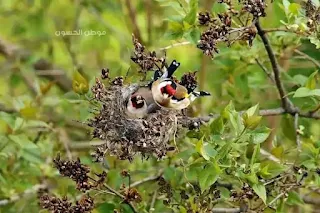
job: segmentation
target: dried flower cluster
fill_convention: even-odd
[[[91,178],[92,181],[89,181],[90,177],[88,175],[89,171],[90,173],[90,168],[85,165],[81,163],[79,158],[75,161],[61,160],[59,153],[56,158],[53,159],[54,165],[54,167],[58,169],[60,174],[63,176],[68,177],[75,181],[77,185],[77,189],[84,192],[92,188],[98,187],[102,185],[103,185],[107,175],[105,171],[101,174],[97,174],[97,175],[99,179],[95,181]]]
[[[53,159],[54,165],[54,167],[58,169],[60,174],[63,176],[68,177],[75,181],[77,185],[77,189],[83,191],[89,190],[92,186],[89,182],[89,178],[88,173],[90,172],[90,168],[82,164],[81,163],[79,158],[75,161],[68,161],[62,160],[61,161],[60,156],[59,153],[55,159]]]
[[[210,27],[202,33],[200,39],[200,41],[197,47],[202,50],[204,54],[213,57],[213,52],[219,53],[219,51],[217,47],[217,43],[220,41],[226,41],[229,39],[225,36],[227,36],[230,30],[231,18],[227,13],[219,16],[219,20],[211,18],[209,14],[208,13],[202,14],[204,13],[200,13],[198,19],[200,24],[203,24]]]
[[[135,48],[133,54],[135,55],[131,57],[131,59],[132,61],[140,66],[141,70],[139,71],[144,73],[150,70],[153,70],[159,68],[158,63],[163,64],[164,60],[163,58],[157,58],[156,53],[157,52],[150,52],[146,50],[145,46],[142,45],[134,35],[132,35],[132,39],[134,47]]]
[[[311,1],[313,0],[308,0],[305,4],[306,16],[308,19],[308,20],[307,24],[311,31],[316,31],[320,24],[320,7],[316,8],[318,7]]]
[[[243,10],[248,12],[252,14],[254,18],[261,17],[265,17],[266,15],[265,10],[267,6],[265,0],[244,0],[243,3]]]
[[[197,80],[196,73],[198,72],[189,72],[187,73],[186,73],[182,76],[180,81],[179,83],[192,91],[195,90],[195,89],[197,86],[198,85]]]
[[[142,154],[143,157],[154,155],[159,158],[163,157],[170,148],[168,145],[169,140],[172,135],[177,124],[176,119],[176,112],[161,110],[155,113],[150,114],[146,119],[127,119],[125,112],[125,100],[140,87],[138,84],[134,84],[127,86],[123,86],[111,84],[107,89],[98,78],[96,80],[96,84],[92,87],[92,91],[96,100],[101,103],[102,106],[98,114],[92,119],[88,120],[88,125],[94,128],[93,131],[93,137],[105,141],[106,143],[97,147],[96,151],[92,154],[96,161],[101,161],[106,153],[117,156],[120,159],[125,159],[132,160],[134,155],[138,153]]]
[[[88,196],[83,196],[78,202],[77,200],[75,205],[74,205],[65,197],[61,199],[51,195],[47,194],[43,194],[40,198],[40,203],[41,207],[48,210],[52,213],[91,213],[94,208],[94,202],[92,198]]]

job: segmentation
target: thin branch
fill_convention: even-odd
[[[20,61],[24,61],[31,57],[32,53],[16,45],[10,43],[0,38],[0,54],[4,56],[6,59],[10,60],[19,59]],[[62,74],[58,76],[47,75],[43,75],[41,76],[50,80],[55,81],[56,81],[57,86],[59,87],[64,91],[68,91],[72,89],[72,82],[67,76],[64,71],[61,71]],[[38,70],[44,71],[45,70],[53,70],[53,69],[57,70],[59,69],[55,69],[53,64],[52,64],[48,61],[44,59],[40,59],[33,64],[32,65],[36,73],[36,75]]]
[[[269,57],[272,67],[274,75],[275,83],[279,92],[282,105],[283,108],[288,112],[293,113],[296,109],[286,95],[286,92],[280,78],[280,68],[276,60],[276,58],[273,51],[269,41],[266,35],[259,22],[259,19],[257,19],[255,23],[258,33],[261,38]]]
[[[145,3],[146,16],[147,24],[147,29],[148,39],[147,41],[149,45],[151,44],[152,40],[152,0],[146,0],[144,1]]]
[[[13,195],[8,199],[6,199],[0,200],[0,206],[2,206],[15,202],[24,198],[25,197],[29,196],[29,195],[37,193],[38,190],[47,188],[47,185],[45,184],[39,184],[35,185],[29,189],[25,190],[23,193],[19,194]]]
[[[162,50],[166,50],[170,49],[174,47],[183,46],[192,44],[188,41],[184,41],[186,42],[176,43],[175,43],[171,45],[161,48],[159,49]]]
[[[139,41],[143,43],[139,27],[138,26],[136,18],[136,12],[131,3],[135,1],[127,0],[125,0],[125,3],[128,10],[130,19],[132,23],[133,28],[133,32],[136,37]]]
[[[151,176],[138,181],[131,184],[131,187],[136,187],[147,182],[152,181],[159,179],[160,176],[161,178],[162,172],[160,172],[160,174],[156,176]]]
[[[212,211],[212,213],[239,213],[241,212],[240,209],[241,208],[213,208]]]
[[[98,146],[107,143],[104,141],[77,141],[79,142],[74,142],[70,143],[70,149],[73,150],[77,150],[90,149],[94,146]]]
[[[281,198],[295,186],[295,185],[288,187],[285,191],[276,196],[273,200],[268,203],[267,206],[269,207],[274,203]]]
[[[315,59],[308,55],[303,52],[299,51],[301,50],[295,49],[294,52],[300,55],[301,56],[303,56],[301,57],[310,61],[319,69],[320,69],[320,62],[319,62]]]
[[[294,33],[300,35],[304,35],[304,33],[288,29],[284,28],[271,28],[263,30],[266,32],[264,33],[279,32],[285,32]]]
[[[299,113],[296,113],[294,117],[294,126],[296,134],[296,141],[297,147],[299,152],[301,152],[301,143],[300,139],[299,124]]]
[[[149,212],[153,212],[155,210],[154,207],[157,197],[158,192],[159,191],[155,190],[154,194],[153,194],[150,206],[149,211]]]
[[[275,82],[275,81],[272,75],[262,63],[257,59],[255,59],[256,62],[265,73],[274,84]]]
[[[260,154],[263,155],[268,159],[275,162],[280,163],[281,163],[280,159],[279,159],[270,153],[265,150],[261,148],[260,150]]]

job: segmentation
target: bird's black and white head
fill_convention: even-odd
[[[126,114],[131,118],[142,118],[146,116],[147,114],[147,105],[145,99],[140,95],[134,95],[130,97],[127,103],[127,105]]]

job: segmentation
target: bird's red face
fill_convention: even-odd
[[[165,86],[160,88],[160,90],[162,94],[166,94],[170,97],[172,97],[176,92],[176,88],[174,88],[174,85],[170,84],[166,85]]]
[[[134,96],[132,96],[131,99],[132,105],[133,107],[139,109],[137,108],[142,108],[144,105],[144,100],[142,96],[138,95]]]

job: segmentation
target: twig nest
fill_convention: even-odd
[[[102,161],[107,153],[111,155],[114,155],[123,160],[127,159],[131,161],[135,155],[139,153],[144,159],[154,154],[157,158],[161,158],[166,155],[167,151],[172,149],[170,148],[169,141],[177,129],[177,113],[174,111],[160,110],[154,113],[150,114],[144,119],[131,119],[126,116],[125,110],[126,102],[130,96],[132,94],[139,88],[139,84],[133,84],[126,87],[112,84],[106,88],[104,84],[97,78],[96,83],[92,88],[92,91],[96,100],[102,105],[99,111],[94,118],[88,121],[88,125],[94,128],[93,131],[93,137],[105,141],[105,144],[98,146],[94,153],[92,154],[96,161]]]

